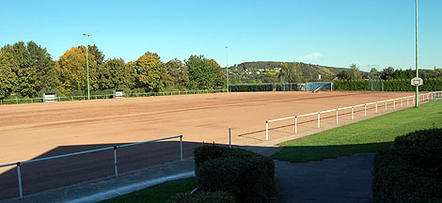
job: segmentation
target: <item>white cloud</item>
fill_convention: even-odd
[[[311,53],[302,57],[301,58],[302,61],[306,60],[310,60],[320,58],[322,56],[321,53],[317,53],[317,52],[315,53]]]

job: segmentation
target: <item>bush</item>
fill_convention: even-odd
[[[197,147],[194,152],[195,162],[195,168],[197,176],[199,188],[203,191],[224,191],[233,193],[239,202],[269,202],[274,192],[274,164],[272,159],[246,150],[238,149],[232,149],[225,147],[210,145]]]
[[[233,158],[251,158],[258,159],[263,162],[264,167],[267,175],[273,177],[274,175],[274,163],[272,159],[258,154],[253,152],[241,149],[235,148],[228,148],[223,146],[211,145],[203,145],[195,148],[194,152],[195,168],[195,172],[198,173],[198,169],[204,162],[215,159],[222,158],[232,157]]]
[[[166,202],[170,203],[189,203],[187,202],[196,203],[234,203],[236,202],[234,197],[231,193],[219,191],[215,192],[201,192],[194,194],[185,193],[179,194],[173,197]]]
[[[373,195],[375,202],[442,202],[442,178],[442,159],[442,137],[442,129],[432,129],[430,130],[418,131],[396,138],[392,149],[379,153],[375,159],[375,171],[373,183]]]
[[[230,91],[233,92],[245,92],[262,91],[272,91],[274,87],[275,89],[276,87],[277,86],[271,83],[258,83],[256,84],[234,84],[229,86]]]

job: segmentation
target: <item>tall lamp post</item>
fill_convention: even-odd
[[[83,33],[84,38],[85,36],[86,44],[86,61],[87,77],[87,96],[89,101],[90,99],[90,82],[89,78],[90,76],[89,71],[88,54],[88,37],[93,36],[90,34]]]
[[[419,77],[418,72],[418,0],[415,0],[415,32],[416,40],[415,38],[416,49],[415,47],[416,55],[415,63],[416,71],[416,77]],[[418,106],[419,100],[418,97],[419,99],[418,91],[419,93],[419,88],[420,87],[416,86],[416,98],[415,105],[416,109]]]
[[[227,83],[227,92],[231,92],[229,90],[229,77],[228,62],[228,48],[227,46],[225,47],[226,51],[226,69]]]

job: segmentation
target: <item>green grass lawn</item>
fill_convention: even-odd
[[[290,141],[281,144],[282,149],[273,155],[273,158],[284,161],[301,162],[320,160],[328,158],[332,158],[364,152],[373,152],[390,147],[395,137],[403,135],[417,130],[442,127],[442,102],[434,102],[421,105],[418,109],[414,108],[410,108],[371,119],[362,121],[322,132]]]
[[[195,177],[190,177],[192,178],[188,178],[171,181],[160,184],[141,190],[121,196],[108,200],[102,202],[104,203],[119,202],[135,202],[164,203],[172,196],[179,193],[190,192],[196,187],[197,181]]]

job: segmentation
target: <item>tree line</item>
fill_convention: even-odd
[[[193,89],[222,89],[225,85],[225,73],[218,63],[213,59],[209,59],[201,55],[191,55],[188,59],[181,61],[175,58],[164,63],[157,53],[147,52],[134,61],[125,62],[122,58],[115,58],[104,60],[105,56],[96,45],[87,46],[90,77],[90,87],[92,91],[115,89],[134,90],[145,92],[152,92]],[[73,47],[68,50],[57,60],[53,60],[47,50],[34,42],[30,41],[5,45],[0,50],[0,99],[15,96],[28,98],[39,96],[45,92],[55,92],[62,95],[84,95],[87,88],[86,55],[86,46]]]
[[[336,76],[338,80],[359,80],[363,79],[380,80],[388,80],[409,79],[413,79],[416,75],[416,71],[411,69],[401,70],[403,69],[395,69],[391,67],[386,68],[380,71],[375,68],[371,68],[370,72],[361,72],[356,64],[351,64],[349,69],[340,71]],[[419,70],[419,75],[423,80],[427,79],[442,78],[442,69],[438,68],[433,70]]]

